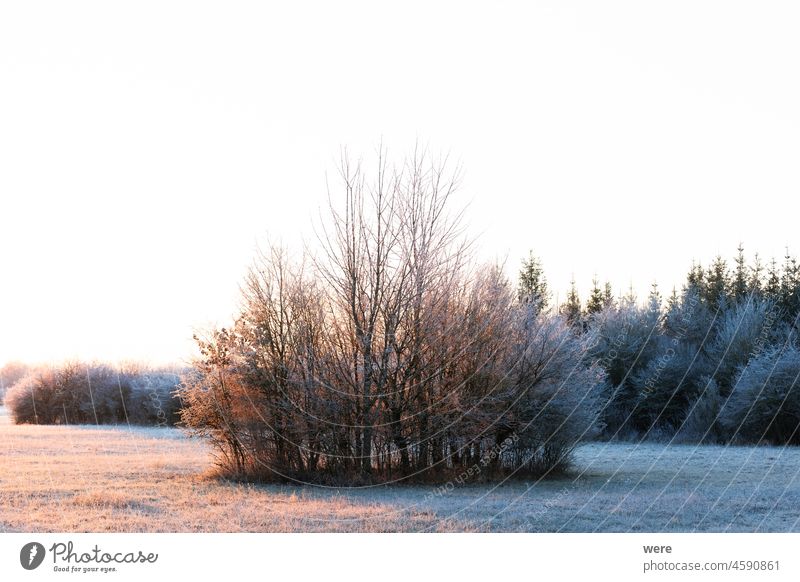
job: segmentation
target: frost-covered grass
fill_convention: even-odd
[[[0,531],[534,531],[798,531],[800,514],[800,449],[769,447],[710,447],[616,444],[595,443],[579,449],[571,476],[540,482],[457,486],[441,496],[425,486],[400,486],[351,489],[281,486],[252,486],[219,481],[210,476],[212,458],[203,443],[185,438],[179,430],[167,428],[46,426],[14,425],[0,408]]]

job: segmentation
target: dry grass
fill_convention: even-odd
[[[14,426],[0,407],[0,531],[232,532],[237,531],[670,531],[798,531],[800,451],[796,449],[708,447],[612,444],[591,444],[580,449],[574,475],[546,482],[456,487],[445,495],[432,495],[431,488],[404,486],[336,490],[314,487],[258,486],[225,482],[211,477],[212,459],[203,443],[185,438],[179,430],[115,427]]]
[[[130,427],[40,426],[12,425],[4,409],[0,409],[0,443],[3,453],[0,457],[0,531],[83,531],[162,532],[185,531],[223,532],[244,531],[388,531],[469,529],[468,524],[440,518],[432,512],[421,510],[401,510],[376,500],[353,499],[336,491],[274,486],[264,487],[224,482],[211,477],[212,459],[203,443],[185,438],[179,430]]]

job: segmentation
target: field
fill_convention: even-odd
[[[0,532],[31,531],[120,532],[430,531],[573,532],[616,531],[800,531],[800,478],[800,449],[763,447],[707,447],[594,443],[580,449],[571,475],[542,482],[511,482],[494,485],[454,485],[445,492],[422,486],[373,487],[361,489],[330,489],[306,486],[255,486],[225,482],[212,477],[213,457],[203,443],[185,437],[180,430],[163,428],[13,425],[4,409],[0,409]]]

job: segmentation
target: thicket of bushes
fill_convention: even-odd
[[[30,370],[7,390],[4,401],[17,424],[96,424],[125,423],[162,426],[174,425],[177,421],[180,402],[176,394],[180,378],[179,374],[164,370],[152,370],[134,367],[121,370],[102,365],[92,365],[77,363],[69,363],[54,367],[37,367]]]
[[[407,479],[485,478],[511,474],[541,474],[565,468],[576,443],[595,436],[604,371],[587,356],[592,334],[576,334],[563,316],[543,313],[542,297],[515,289],[498,266],[474,266],[461,235],[459,216],[450,212],[448,201],[456,183],[440,169],[417,157],[399,168],[389,168],[381,158],[376,178],[368,183],[360,169],[342,164],[342,205],[331,204],[329,219],[319,227],[322,253],[293,262],[283,250],[274,247],[260,256],[243,286],[243,308],[233,327],[212,332],[198,342],[202,356],[181,390],[183,424],[214,443],[225,475],[262,480],[290,479],[319,482],[358,483]]]

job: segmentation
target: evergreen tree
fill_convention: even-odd
[[[603,297],[605,307],[614,307],[614,300],[611,283],[607,281],[604,287],[604,292]]]
[[[658,284],[654,281],[651,285],[651,290],[648,297],[648,310],[650,313],[659,314],[659,316],[661,312],[662,300],[661,295],[658,289]]]
[[[761,295],[762,291],[762,278],[763,266],[760,257],[757,252],[754,257],[753,265],[750,268],[750,275],[748,284],[748,288],[750,292],[756,295]]]
[[[629,284],[629,288],[627,293],[623,296],[621,302],[626,303],[631,306],[636,306],[638,298],[634,289],[632,281]]]
[[[728,295],[731,287],[729,274],[726,261],[722,257],[718,255],[714,260],[711,266],[707,271],[706,278],[705,292],[703,298],[709,307],[714,308],[720,307],[728,304]]]
[[[784,260],[784,267],[780,279],[780,304],[784,311],[787,318],[791,321],[797,314],[800,307],[800,269],[795,258],[789,254],[788,247]]]
[[[587,314],[591,315],[602,311],[606,303],[605,296],[603,290],[600,288],[598,279],[595,277],[592,281],[592,289],[587,304],[587,309],[586,307]]]
[[[532,302],[540,312],[547,309],[549,298],[548,286],[541,262],[530,250],[528,258],[523,260],[522,266],[519,273],[518,284],[518,297],[521,302]]]
[[[666,313],[668,315],[676,310],[679,306],[680,299],[675,286],[673,286],[671,294],[667,300]]]
[[[767,277],[764,288],[765,293],[768,298],[777,304],[781,304],[781,280],[779,270],[774,256],[771,260],[770,265],[767,271]]]
[[[693,261],[692,266],[687,276],[685,290],[691,292],[695,293],[699,296],[704,296],[706,284],[705,279],[705,272],[701,263]]]
[[[582,310],[580,298],[577,290],[575,281],[573,276],[570,286],[570,290],[567,296],[567,301],[562,307],[561,312],[566,318],[569,324],[574,327],[582,326]]]
[[[748,270],[742,244],[740,243],[737,249],[737,255],[735,261],[736,266],[735,267],[734,276],[732,284],[732,293],[735,301],[738,302],[742,301],[747,295],[749,290],[748,277]]]

